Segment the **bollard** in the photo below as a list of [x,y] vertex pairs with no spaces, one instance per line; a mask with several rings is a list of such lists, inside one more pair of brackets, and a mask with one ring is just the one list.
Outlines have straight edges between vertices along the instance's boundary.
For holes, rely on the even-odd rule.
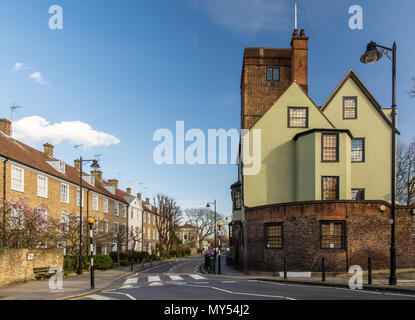
[[286,260],[286,256],[284,256],[283,259],[284,276],[284,279],[287,279],[287,271]]
[[323,256],[322,261],[322,282],[325,282],[326,277],[325,276],[325,260],[326,260]]
[[218,260],[218,274],[221,274],[221,256],[219,251]]
[[368,284],[371,285],[372,283],[372,268],[371,257],[368,257]]

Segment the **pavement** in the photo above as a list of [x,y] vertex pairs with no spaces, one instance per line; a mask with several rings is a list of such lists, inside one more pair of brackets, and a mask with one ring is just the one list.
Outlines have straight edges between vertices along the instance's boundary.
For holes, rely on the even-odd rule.
[[49,286],[49,280],[36,280],[17,283],[4,287],[0,288],[0,300],[62,300],[75,298],[93,292],[98,292],[109,286],[115,281],[122,279],[138,271],[142,271],[157,265],[161,265],[173,263],[174,259],[157,261],[134,265],[134,271],[131,273],[131,266],[121,267],[104,271],[97,270],[94,274],[95,282],[95,289],[90,289],[90,272],[85,272],[81,275],[72,275],[64,276],[62,289],[51,290]]

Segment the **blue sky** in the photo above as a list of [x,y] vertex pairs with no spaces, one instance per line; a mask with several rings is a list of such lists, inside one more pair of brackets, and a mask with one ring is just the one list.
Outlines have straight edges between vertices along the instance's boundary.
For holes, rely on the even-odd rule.
[[[85,159],[101,153],[101,163],[105,178],[119,178],[121,188],[132,187],[134,192],[146,192],[150,197],[161,191],[172,196],[184,207],[199,207],[217,198],[218,211],[228,216],[231,212],[230,186],[237,178],[235,165],[181,165],[157,166],[153,161],[153,133],[160,128],[168,128],[174,131],[176,121],[184,120],[186,129],[199,128],[207,133],[208,129],[239,128],[240,116],[240,77],[243,48],[247,46],[289,47],[294,23],[293,0],[180,0],[170,1],[46,0],[2,0],[0,4],[0,117],[10,117],[10,104],[15,103],[25,106],[14,113],[14,120],[35,116],[43,118],[50,124],[78,121],[88,124],[95,130],[114,136],[121,142],[115,145],[73,149],[73,141],[64,140],[55,147],[55,155],[69,163],[82,154]],[[350,68],[354,70],[384,107],[389,107],[391,99],[391,63],[386,59],[372,66],[360,64],[359,59],[370,39],[389,47],[396,40],[398,47],[398,119],[402,142],[415,136],[412,120],[415,116],[415,100],[408,99],[408,93],[412,84],[410,77],[415,75],[415,42],[410,35],[414,27],[415,2],[411,0],[392,1],[360,0],[299,0],[299,27],[304,28],[309,38],[309,94],[318,105],[322,104]],[[352,30],[348,28],[349,7],[355,4],[363,6],[364,30]],[[62,5],[64,30],[49,30],[50,5]],[[21,62],[25,65],[19,72],[13,71],[16,62]],[[46,140],[30,142],[39,149]]]

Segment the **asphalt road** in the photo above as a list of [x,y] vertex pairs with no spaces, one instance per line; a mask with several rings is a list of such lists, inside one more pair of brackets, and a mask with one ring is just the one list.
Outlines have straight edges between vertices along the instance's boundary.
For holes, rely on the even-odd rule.
[[214,275],[200,274],[198,270],[202,262],[201,258],[191,258],[184,261],[171,263],[151,268],[124,279],[115,282],[106,290],[83,298],[83,300],[415,300],[415,296],[401,294],[339,288],[322,287],[261,281]]

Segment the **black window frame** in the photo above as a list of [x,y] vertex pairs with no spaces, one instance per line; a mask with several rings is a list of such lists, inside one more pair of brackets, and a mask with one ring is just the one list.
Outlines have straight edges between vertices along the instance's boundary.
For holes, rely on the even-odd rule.
[[[339,134],[335,132],[322,132],[321,135],[321,162],[339,162]],[[324,160],[324,148],[325,150],[324,143],[324,136],[328,136],[326,135],[336,136],[336,159],[334,160]]]
[[[234,211],[238,210],[241,210],[242,208],[242,189],[240,185],[238,186],[233,188],[232,191],[233,211],[234,209]],[[237,202],[236,195],[239,194],[239,205],[238,207]]]
[[[351,154],[350,156],[351,158],[351,162],[354,163],[364,163],[365,161],[365,138],[363,137],[356,137],[358,138],[353,138],[351,141],[351,151],[350,149]],[[353,140],[361,140],[362,142],[362,160],[360,161],[354,161],[352,158],[352,144]]]
[[[322,201],[334,201],[339,200],[339,183],[340,177],[338,176],[322,176],[321,179],[321,197]],[[337,179],[336,188],[336,199],[332,200],[325,200],[324,197],[324,178],[335,178]]]
[[[299,107],[289,106],[287,109],[287,127],[290,128],[308,128],[309,126],[309,108],[307,107]],[[293,109],[302,109],[306,110],[305,126],[291,126],[290,123],[291,118],[290,115],[290,110],[292,110]]]
[[[280,81],[281,76],[280,75],[280,71],[281,71],[279,66],[267,66],[266,69],[266,81]],[[274,69],[277,69],[278,71],[278,79],[274,79]],[[268,79],[268,70],[271,69],[271,76],[272,74],[271,78],[273,79]]]
[[[264,245],[265,249],[272,250],[282,250],[284,247],[284,233],[283,222],[275,222],[271,223],[265,223],[264,226]],[[268,247],[267,227],[271,227],[273,226],[277,226],[281,227],[281,246],[279,247]]]
[[353,198],[352,196],[352,201],[364,201],[365,199],[365,188],[351,188],[352,194],[353,192],[353,190],[357,190],[362,191],[363,195],[363,199],[353,199]]
[[[320,250],[340,251],[344,251],[346,247],[346,234],[347,236],[346,229],[346,224],[344,220],[321,220],[319,221],[320,227],[320,232],[319,236],[320,240]],[[342,240],[341,248],[329,248],[323,247],[322,243],[323,241],[322,228],[323,224],[340,224],[342,227],[341,241]]]
[[[357,96],[344,96],[343,99],[343,120],[354,120],[358,118],[358,101]],[[347,99],[354,99],[355,101],[355,117],[351,118],[352,117],[345,117],[345,100]]]

